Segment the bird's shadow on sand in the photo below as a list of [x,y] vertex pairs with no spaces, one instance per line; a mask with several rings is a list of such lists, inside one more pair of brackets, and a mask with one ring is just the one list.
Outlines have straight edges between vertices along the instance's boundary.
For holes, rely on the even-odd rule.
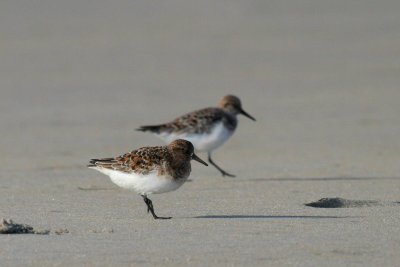
[[196,216],[192,218],[201,219],[336,219],[353,218],[357,218],[353,216],[318,216],[298,215],[205,215],[201,216]]
[[239,179],[235,181],[240,181],[267,182],[273,181],[286,182],[291,181],[300,182],[305,181],[303,182],[314,181],[355,181],[376,180],[400,180],[400,177],[285,177],[281,178],[261,178]]

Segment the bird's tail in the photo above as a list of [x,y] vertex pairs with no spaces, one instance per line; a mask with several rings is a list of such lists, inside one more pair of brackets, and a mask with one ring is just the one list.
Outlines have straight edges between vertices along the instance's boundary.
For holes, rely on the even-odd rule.
[[160,124],[162,125],[156,125],[142,126],[139,128],[135,130],[145,132],[149,131],[147,132],[157,133],[157,134],[161,132],[164,128],[165,130],[166,125],[164,124]]

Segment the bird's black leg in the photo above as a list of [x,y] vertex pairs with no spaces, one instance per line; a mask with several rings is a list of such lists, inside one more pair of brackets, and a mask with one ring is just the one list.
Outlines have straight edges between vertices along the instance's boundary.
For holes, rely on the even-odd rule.
[[152,202],[146,195],[142,195],[143,199],[146,204],[148,209],[147,210],[148,212],[152,212],[150,213],[152,214],[154,219],[170,219],[173,217],[160,217],[155,214]]
[[209,163],[213,165],[215,167],[221,172],[222,176],[235,177],[235,175],[230,174],[225,171],[222,169],[212,161],[211,154],[211,152],[208,152],[208,159]]

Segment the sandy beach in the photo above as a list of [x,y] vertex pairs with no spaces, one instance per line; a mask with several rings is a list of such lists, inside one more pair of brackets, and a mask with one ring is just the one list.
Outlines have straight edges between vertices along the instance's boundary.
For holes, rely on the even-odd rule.
[[[0,266],[398,266],[400,262],[400,56],[400,2],[392,0],[376,1],[143,1],[33,1],[20,0],[0,3],[0,189],[0,217],[50,231],[48,235],[25,234],[1,235]],[[240,116],[238,128],[232,138],[213,154],[215,162],[238,177],[222,178],[216,169],[192,162],[191,180],[175,192],[151,196],[158,215],[174,217],[167,221],[156,221],[148,214],[140,195],[116,187],[106,176],[85,167],[90,158],[116,156],[142,146],[163,145],[162,141],[149,134],[135,131],[138,126],[165,122],[192,110],[215,105],[225,94],[235,94],[242,99],[243,106],[257,121]],[[317,208],[303,204],[334,197],[358,201],[343,208]],[[206,160],[207,154],[197,153]]]

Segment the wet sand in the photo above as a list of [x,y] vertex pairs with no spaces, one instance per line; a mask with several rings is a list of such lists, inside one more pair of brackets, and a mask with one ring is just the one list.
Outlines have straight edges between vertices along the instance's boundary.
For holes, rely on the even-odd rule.
[[[42,1],[7,1],[0,3],[0,163],[0,217],[38,229],[50,229],[50,235],[1,235],[0,266],[244,266],[396,266],[400,260],[400,207],[396,205],[379,205],[334,209],[314,208],[303,205],[324,198],[338,198],[389,203],[400,201],[400,88],[400,22],[398,1],[337,1],[333,2],[309,1],[266,2],[262,1],[216,2],[212,1]],[[235,135],[214,154],[214,160],[237,178],[222,178],[214,168],[193,163],[192,180],[177,191],[151,197],[159,216],[174,216],[171,221],[153,221],[140,197],[113,185],[106,176],[85,167],[90,158],[114,156],[141,146],[163,144],[158,138],[133,130],[141,125],[164,122],[190,110],[215,105],[227,92],[240,96],[245,109],[256,118],[257,123],[242,117]]]

